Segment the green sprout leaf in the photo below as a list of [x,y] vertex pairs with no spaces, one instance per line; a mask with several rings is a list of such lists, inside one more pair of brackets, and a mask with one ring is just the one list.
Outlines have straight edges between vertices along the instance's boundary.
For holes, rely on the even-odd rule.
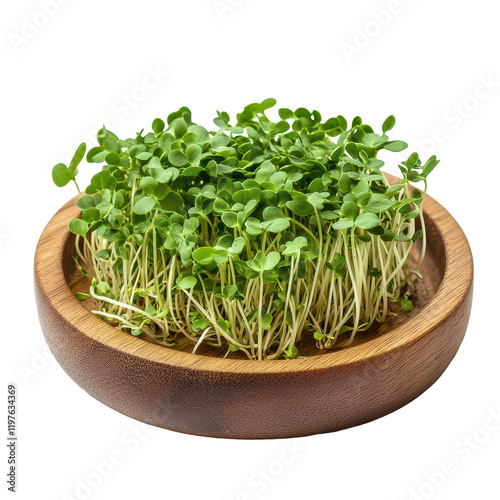
[[177,280],[176,282],[178,287],[181,289],[189,289],[193,288],[196,284],[197,283],[197,279],[193,276],[189,276]]
[[407,143],[403,141],[389,141],[391,142],[387,142],[384,146],[384,149],[394,152],[398,152],[402,151],[408,147]]
[[207,319],[203,318],[204,319],[198,319],[192,322],[191,325],[194,332],[198,332],[204,330],[209,327],[210,323],[211,322]]
[[278,252],[272,251],[266,257],[265,263],[262,267],[263,270],[270,270],[276,267],[280,260],[280,255]]
[[295,200],[287,201],[286,205],[294,215],[304,217],[310,215],[314,212],[314,208],[312,204],[306,199],[293,199]]
[[76,176],[78,173],[77,167],[81,162],[85,155],[86,147],[86,143],[81,143],[78,147],[70,163],[69,167],[62,163],[59,163],[54,166],[52,170],[52,177],[54,184],[58,187],[63,187],[69,183],[70,181],[74,181],[76,185]]
[[72,179],[72,177],[66,165],[61,162],[53,167],[52,171],[52,175],[53,181],[57,187],[62,187],[68,184]]
[[350,220],[340,220],[333,225],[333,229],[338,230],[346,229],[354,227],[354,222]]
[[168,153],[168,159],[173,166],[180,167],[184,166],[187,164],[187,160],[185,154],[181,151],[177,149],[173,150]]
[[382,130],[384,134],[389,131],[393,129],[395,125],[396,121],[395,117],[392,115],[390,115],[384,122],[382,126]]
[[77,173],[77,168],[80,163],[85,156],[86,148],[86,143],[82,142],[78,147],[70,163],[68,168],[71,174],[73,175]]
[[144,215],[148,213],[153,209],[156,204],[156,199],[150,196],[144,196],[135,203],[133,208],[133,212],[139,215]]
[[70,220],[69,224],[69,228],[72,233],[76,235],[84,236],[88,233],[89,228],[88,224],[84,220],[75,218],[75,219]]
[[192,255],[193,259],[198,263],[202,265],[208,265],[212,263],[214,259],[214,249],[210,247],[202,247],[195,250]]
[[294,359],[298,358],[299,354],[299,353],[298,349],[294,346],[292,346],[290,347],[284,351],[284,357],[287,359]]
[[363,213],[356,218],[355,223],[356,227],[368,230],[380,225],[380,220],[375,214],[371,213]]
[[299,236],[293,240],[286,242],[285,247],[282,253],[289,256],[296,255],[300,252],[301,249],[307,246],[307,240],[304,236]]
[[157,118],[153,121],[152,128],[153,130],[156,135],[162,134],[161,133],[165,129],[165,125],[164,121],[159,118]]
[[197,166],[199,165],[199,162],[202,155],[202,149],[199,145],[195,144],[190,144],[186,149],[185,153],[185,157],[187,161],[190,165]]
[[402,309],[406,311],[409,311],[413,309],[413,304],[409,299],[407,295],[405,295],[399,300],[399,304]]

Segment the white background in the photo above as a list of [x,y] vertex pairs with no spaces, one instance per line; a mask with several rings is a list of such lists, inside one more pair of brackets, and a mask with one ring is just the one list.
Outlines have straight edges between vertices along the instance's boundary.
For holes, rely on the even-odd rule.
[[[0,216],[2,369],[5,414],[7,381],[18,384],[19,475],[18,499],[136,498],[225,500],[298,498],[401,500],[425,498],[448,500],[500,498],[500,411],[498,222],[500,89],[498,3],[491,0],[469,2],[420,0],[335,1],[249,0],[134,1],[126,0],[47,0],[47,16],[38,0],[3,2],[0,13],[2,190]],[[426,157],[435,152],[442,161],[431,177],[429,192],[455,216],[469,238],[475,258],[475,300],[469,329],[459,353],[441,379],[415,402],[382,419],[350,430],[295,440],[243,441],[200,438],[144,426],[98,403],[79,388],[47,354],[33,298],[32,262],[37,239],[52,214],[75,193],[74,186],[59,189],[52,185],[51,168],[56,162],[67,161],[74,147],[105,123],[120,136],[129,136],[184,104],[192,108],[195,120],[209,127],[217,108],[235,115],[245,104],[273,96],[282,107],[319,109],[325,118],[342,113],[350,120],[359,113],[366,122],[379,126],[390,113],[399,119],[391,137],[405,140]],[[81,166],[81,186],[96,172],[95,166]],[[114,470],[95,471],[98,464],[115,458]],[[0,459],[5,465],[7,451],[3,445]],[[495,413],[499,423],[489,426]],[[395,163],[386,170],[397,173]]]

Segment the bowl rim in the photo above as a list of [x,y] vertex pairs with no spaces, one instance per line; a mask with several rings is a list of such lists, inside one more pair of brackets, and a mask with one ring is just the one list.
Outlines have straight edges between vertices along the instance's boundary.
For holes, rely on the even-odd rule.
[[[473,262],[470,247],[465,235],[456,221],[446,209],[427,194],[423,205],[424,212],[433,222],[442,240],[445,265],[442,281],[433,297],[409,322],[404,322],[383,335],[344,349],[291,360],[263,360],[231,359],[194,354],[155,344],[127,334],[94,315],[75,297],[66,280],[64,270],[64,253],[71,236],[67,222],[81,214],[74,201],[81,195],[77,195],[57,211],[42,232],[35,251],[34,273],[36,285],[50,306],[65,320],[81,333],[96,342],[118,351],[122,354],[159,364],[196,371],[254,375],[296,373],[325,370],[372,360],[418,341],[449,317],[467,297],[473,282]],[[395,183],[400,179],[384,172],[390,183]]]

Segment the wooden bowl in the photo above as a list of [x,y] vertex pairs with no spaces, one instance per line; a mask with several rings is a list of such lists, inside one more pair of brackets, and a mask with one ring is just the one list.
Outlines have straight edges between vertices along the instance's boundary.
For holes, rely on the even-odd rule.
[[62,207],[50,221],[40,237],[35,256],[35,290],[40,322],[47,342],[56,359],[71,378],[92,396],[117,411],[149,424],[181,432],[205,436],[233,438],[283,438],[335,431],[368,422],[394,411],[416,398],[437,380],[454,357],[464,337],[469,318],[472,298],[473,265],[471,252],[464,233],[448,212],[432,198],[427,197],[424,208],[428,237],[428,249],[423,268],[425,280],[419,282],[416,292],[417,299],[413,311],[399,315],[365,334],[358,334],[350,347],[323,352],[306,343],[299,348],[303,358],[292,360],[258,361],[242,359],[222,359],[210,348],[191,354],[186,346],[176,349],[167,348],[123,332],[98,318],[76,299],[73,292],[86,285],[77,276],[71,256],[74,248],[74,239],[67,226],[69,220],[80,215],[74,199]]

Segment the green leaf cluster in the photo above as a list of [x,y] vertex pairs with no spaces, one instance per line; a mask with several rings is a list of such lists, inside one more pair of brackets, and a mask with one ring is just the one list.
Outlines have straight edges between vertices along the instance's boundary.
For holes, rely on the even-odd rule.
[[[169,293],[194,294],[204,301],[211,293],[222,303],[247,300],[249,282],[257,280],[264,289],[256,317],[260,319],[260,330],[273,330],[278,312],[285,316],[281,320],[296,325],[297,320],[286,305],[291,296],[282,290],[300,291],[300,280],[308,280],[310,285],[320,280],[315,274],[324,251],[342,238],[346,245],[331,257],[325,258],[324,269],[340,279],[348,275],[347,255],[355,245],[370,245],[379,239],[386,244],[413,244],[424,235],[424,230],[415,231],[413,220],[420,216],[425,192],[410,191],[409,182],[425,181],[438,162],[434,156],[423,164],[415,152],[399,165],[403,179],[396,186],[390,186],[381,170],[385,163],[377,157],[380,151],[401,152],[408,146],[404,141],[388,139],[387,133],[396,125],[393,115],[385,120],[380,134],[357,116],[350,125],[342,115],[324,119],[318,111],[304,108],[278,110],[279,121],[272,121],[266,114],[277,102],[273,99],[247,105],[232,124],[228,112],[217,112],[213,130],[193,122],[191,111],[184,106],[163,119],[155,119],[149,132],[142,130],[133,138],[121,139],[104,127],[97,134],[98,145],[87,152],[87,162],[102,165],[76,203],[83,214],[69,223],[70,230],[83,239],[98,238],[104,249],[95,252],[95,259],[111,263],[116,274],[132,272],[143,264],[158,275],[159,262],[166,266],[175,259],[179,266],[175,282],[169,282]],[[77,167],[85,156],[86,145],[81,143],[68,167],[59,163],[51,171],[55,184],[61,187],[76,179]],[[212,328],[233,346],[239,344],[230,342],[231,330],[198,313],[190,323],[193,333]],[[160,285],[148,292],[151,283],[133,289],[136,305],[147,307]],[[295,345],[279,345],[283,356],[293,358],[297,356]],[[217,306],[218,321],[230,321],[229,309]],[[152,324],[149,316],[141,319],[139,330]],[[164,271],[152,281],[167,280],[168,272]],[[326,336],[316,331],[314,338],[320,343]],[[265,349],[271,353],[275,343]]]

